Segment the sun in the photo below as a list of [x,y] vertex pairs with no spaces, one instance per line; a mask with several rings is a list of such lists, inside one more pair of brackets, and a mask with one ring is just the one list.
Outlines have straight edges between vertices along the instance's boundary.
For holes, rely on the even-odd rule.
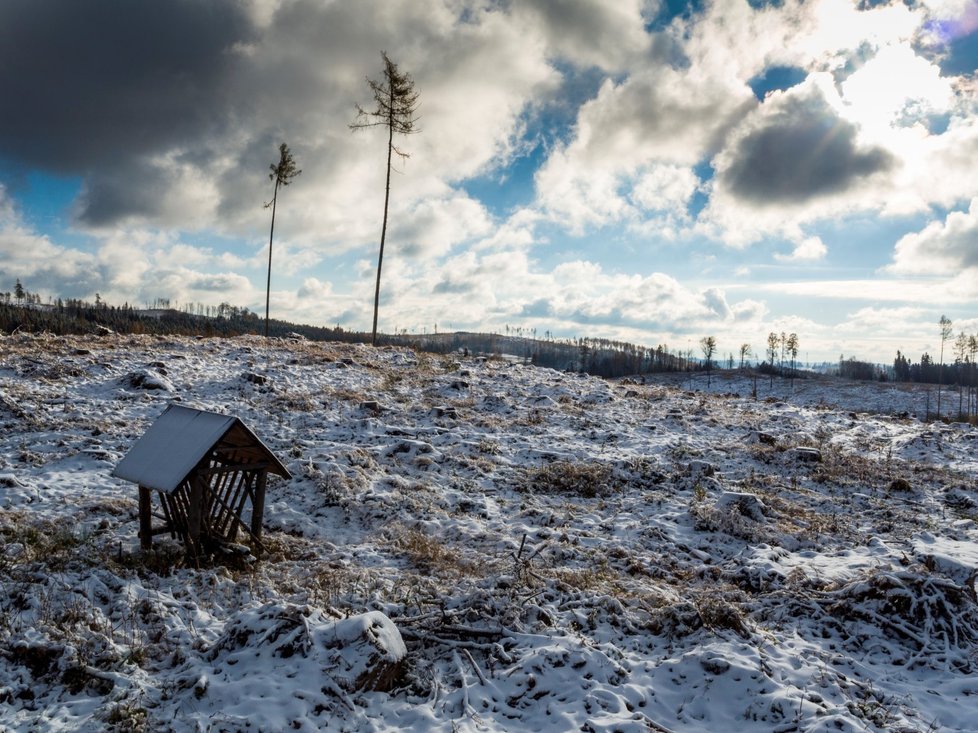
[[954,97],[950,81],[941,76],[940,68],[928,60],[917,55],[908,44],[899,43],[881,47],[877,54],[841,84],[841,113],[859,126],[863,137],[869,141],[882,142],[891,137],[894,132],[926,122],[929,117],[948,112]]

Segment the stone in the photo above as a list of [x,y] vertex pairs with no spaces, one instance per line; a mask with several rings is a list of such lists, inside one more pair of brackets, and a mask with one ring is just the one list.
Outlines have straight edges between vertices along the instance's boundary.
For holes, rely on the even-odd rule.
[[260,386],[266,384],[268,380],[267,376],[251,372],[246,372],[242,374],[242,378],[246,381]]
[[747,435],[746,443],[755,444],[759,443],[765,445],[775,446],[777,443],[776,437],[767,432],[759,431],[752,431]]
[[901,477],[890,482],[888,489],[891,492],[908,492],[912,491],[912,486],[909,481]]
[[759,497],[749,493],[725,491],[718,499],[715,506],[719,509],[738,512],[743,516],[758,522],[765,522],[766,507]]
[[707,672],[714,675],[719,675],[728,671],[731,666],[728,661],[720,657],[712,657],[700,659],[700,663],[703,669]]
[[157,390],[170,392],[174,391],[174,386],[166,377],[151,370],[146,369],[132,372],[122,378],[122,383],[127,386],[134,389],[153,390]]
[[698,477],[707,477],[714,476],[716,470],[713,464],[703,460],[692,460],[688,466],[688,471],[691,476]]
[[821,451],[816,448],[804,446],[799,446],[791,449],[790,453],[792,457],[799,461],[806,462],[822,462],[822,456]]

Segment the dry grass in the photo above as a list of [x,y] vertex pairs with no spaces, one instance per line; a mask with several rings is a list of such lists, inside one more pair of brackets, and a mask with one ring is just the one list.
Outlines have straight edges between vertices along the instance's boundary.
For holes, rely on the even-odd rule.
[[604,496],[617,492],[620,488],[610,466],[600,463],[586,462],[557,461],[529,472],[527,479],[528,487],[532,492],[544,494],[560,494],[592,498]]
[[459,551],[444,544],[419,530],[401,528],[394,531],[393,545],[397,550],[406,556],[410,563],[422,572],[450,576],[475,575],[479,573],[479,566],[464,559]]
[[89,538],[75,534],[70,525],[47,520],[39,521],[34,520],[25,512],[8,511],[3,514],[0,520],[0,571],[8,571],[17,566],[24,567],[35,565],[43,566],[49,570],[61,570],[77,559],[77,549],[88,542]]
[[726,599],[715,595],[704,595],[697,601],[696,607],[704,627],[713,630],[728,629],[733,631],[743,638],[749,638],[751,634],[746,622],[746,618],[738,606]]

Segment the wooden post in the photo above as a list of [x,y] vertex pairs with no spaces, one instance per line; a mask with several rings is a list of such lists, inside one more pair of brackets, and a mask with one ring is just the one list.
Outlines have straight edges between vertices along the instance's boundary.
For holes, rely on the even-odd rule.
[[152,528],[151,505],[151,492],[150,488],[140,485],[139,488],[139,531],[140,545],[142,550],[149,550],[152,546]]
[[188,514],[188,538],[193,554],[199,554],[203,504],[205,492],[202,478],[198,475],[194,475],[190,482],[191,486],[190,497],[190,504]]
[[254,537],[260,541],[261,537],[267,478],[268,470],[263,468],[259,472],[253,497],[253,503],[251,521],[251,532]]

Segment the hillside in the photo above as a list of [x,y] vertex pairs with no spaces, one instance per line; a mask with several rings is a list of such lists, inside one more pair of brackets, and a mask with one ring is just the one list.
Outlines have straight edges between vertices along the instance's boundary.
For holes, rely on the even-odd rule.
[[[978,429],[913,419],[920,395],[840,382],[807,383],[805,396],[763,392],[753,400],[744,380],[704,393],[683,384],[616,382],[493,359],[433,356],[399,347],[240,338],[204,339],[173,336],[16,336],[0,339],[0,731],[174,730],[661,731],[974,731],[978,662],[978,526]],[[240,416],[285,463],[294,478],[270,481],[265,520],[268,554],[259,563],[239,554],[188,568],[179,547],[163,540],[148,558],[138,553],[136,488],[109,474],[151,422],[173,401]]]

